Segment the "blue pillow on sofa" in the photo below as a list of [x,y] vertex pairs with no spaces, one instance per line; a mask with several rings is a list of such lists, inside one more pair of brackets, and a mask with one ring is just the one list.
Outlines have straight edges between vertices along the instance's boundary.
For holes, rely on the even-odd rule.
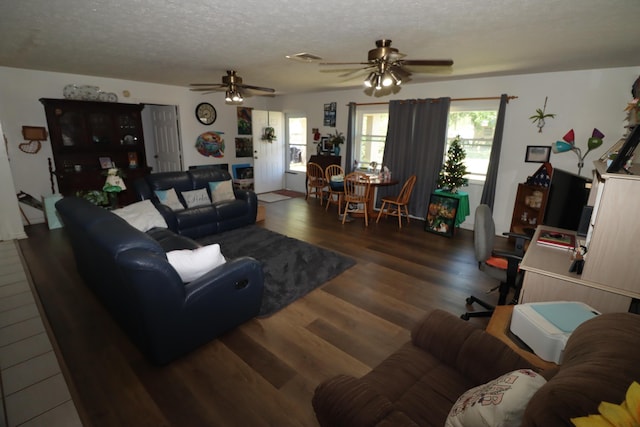
[[159,190],[153,191],[158,198],[161,204],[168,206],[171,209],[175,211],[184,209],[184,207],[180,201],[174,188],[171,188],[167,190]]
[[225,201],[230,200],[235,200],[235,195],[233,189],[232,180],[225,180],[223,181],[219,181],[209,182],[210,189],[212,201],[213,203]]

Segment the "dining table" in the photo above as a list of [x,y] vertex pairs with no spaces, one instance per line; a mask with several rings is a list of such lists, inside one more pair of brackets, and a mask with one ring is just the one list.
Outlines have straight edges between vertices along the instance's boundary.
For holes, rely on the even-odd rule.
[[370,183],[369,194],[367,200],[367,209],[369,217],[373,216],[377,216],[377,212],[375,210],[375,199],[377,188],[382,187],[393,186],[399,184],[399,180],[389,179],[380,179],[378,175],[369,175],[370,179]]
[[[400,182],[398,180],[390,179],[381,179],[378,174],[367,173],[368,178],[369,176],[370,182],[369,193],[367,199],[367,210],[369,218],[374,218],[377,216],[377,212],[375,210],[375,197],[377,188],[396,185]],[[359,212],[353,212],[348,214],[349,216],[358,217],[363,217],[365,213]],[[340,221],[343,217],[339,214],[338,218]]]

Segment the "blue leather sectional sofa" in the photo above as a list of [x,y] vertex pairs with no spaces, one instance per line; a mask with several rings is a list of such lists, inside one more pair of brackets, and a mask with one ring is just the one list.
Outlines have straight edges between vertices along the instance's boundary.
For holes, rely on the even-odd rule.
[[[250,257],[231,259],[190,283],[183,283],[175,269],[167,261],[166,252],[179,249],[196,249],[200,244],[165,228],[154,228],[146,232],[139,231],[117,215],[77,197],[65,197],[55,204],[62,219],[74,253],[78,271],[84,280],[135,344],[155,364],[165,364],[249,320],[259,313],[263,291],[263,273],[261,263]],[[244,224],[252,215],[247,207],[232,206],[216,210],[221,214],[213,228],[204,224],[187,228],[187,232],[227,229],[238,223]],[[226,216],[227,209],[244,213],[245,219],[237,220]]]
[[206,236],[252,224],[256,222],[258,201],[256,195],[253,191],[234,189],[236,199],[214,203],[208,205],[189,208],[174,211],[160,202],[154,191],[174,189],[183,205],[186,205],[181,195],[182,192],[206,188],[210,197],[209,182],[231,180],[230,174],[224,170],[212,168],[203,168],[180,172],[167,172],[151,174],[139,179],[134,182],[134,187],[138,200],[151,200],[165,219],[170,229],[179,234],[195,238]]

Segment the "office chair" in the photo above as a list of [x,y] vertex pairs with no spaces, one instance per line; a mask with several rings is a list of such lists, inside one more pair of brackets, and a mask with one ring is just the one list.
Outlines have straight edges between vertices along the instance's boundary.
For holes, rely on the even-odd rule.
[[[474,241],[475,256],[478,262],[479,269],[494,279],[498,280],[500,284],[489,291],[499,290],[498,305],[505,305],[510,289],[514,289],[514,296],[511,302],[513,304],[517,303],[522,281],[522,275],[519,271],[519,265],[524,254],[525,241],[530,240],[530,236],[513,233],[504,233],[502,234],[515,239],[515,250],[511,252],[494,250],[495,234],[495,226],[490,207],[484,204],[480,204],[475,211]],[[471,317],[490,317],[493,313],[495,306],[472,295],[466,299],[466,305],[476,303],[488,310],[479,312],[467,312],[461,315],[462,320],[467,320]]]

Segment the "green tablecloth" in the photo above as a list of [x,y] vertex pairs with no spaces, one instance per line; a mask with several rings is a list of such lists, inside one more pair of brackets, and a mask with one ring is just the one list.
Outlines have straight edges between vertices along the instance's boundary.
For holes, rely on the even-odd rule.
[[464,222],[466,218],[470,213],[469,198],[468,193],[460,191],[454,193],[450,193],[443,190],[436,190],[435,193],[446,196],[453,197],[459,200],[458,208],[455,219],[455,226],[459,227],[460,224]]

